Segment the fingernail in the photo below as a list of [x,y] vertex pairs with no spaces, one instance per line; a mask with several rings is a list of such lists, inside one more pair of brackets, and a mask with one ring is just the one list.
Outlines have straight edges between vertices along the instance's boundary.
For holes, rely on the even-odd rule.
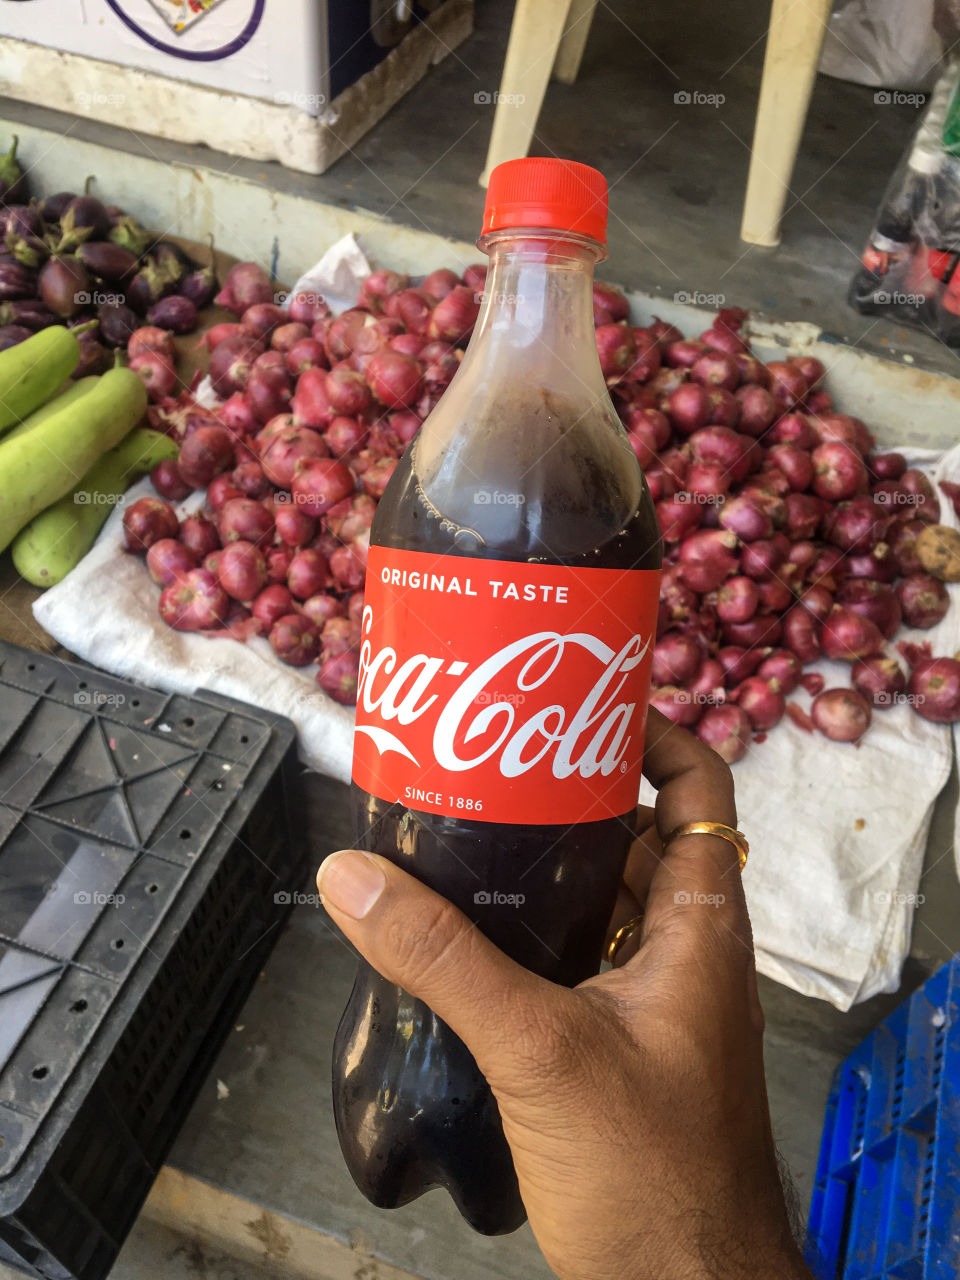
[[386,885],[385,877],[379,865],[359,850],[345,850],[333,853],[326,858],[319,869],[317,877],[318,887],[322,900],[351,918],[362,919],[368,914],[378,899]]

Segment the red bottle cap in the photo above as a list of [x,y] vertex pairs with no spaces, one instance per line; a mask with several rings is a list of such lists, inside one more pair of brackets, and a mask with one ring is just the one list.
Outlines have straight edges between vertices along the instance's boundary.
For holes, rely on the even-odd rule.
[[574,161],[552,158],[531,157],[504,162],[494,168],[489,177],[483,221],[483,234],[507,228],[532,227],[576,232],[605,244],[608,209],[608,189],[605,177],[596,169]]

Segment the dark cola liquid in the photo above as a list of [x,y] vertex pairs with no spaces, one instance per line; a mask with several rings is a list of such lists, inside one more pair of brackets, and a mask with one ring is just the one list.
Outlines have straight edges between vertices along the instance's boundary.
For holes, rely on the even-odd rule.
[[[422,1003],[385,981],[362,960],[353,991],[338,1030],[334,1051],[334,1109],[341,1146],[354,1179],[370,1201],[384,1208],[405,1204],[433,1186],[446,1187],[466,1220],[481,1233],[498,1234],[515,1230],[526,1217],[495,1100],[464,1043]],[[634,811],[608,820],[557,826],[504,825],[417,812],[370,796],[352,787],[356,844],[388,857],[455,904],[504,951],[527,968],[552,981],[572,986],[599,971],[604,937],[633,832]],[[434,512],[419,490],[408,450],[375,517],[371,541],[382,546],[467,556],[601,568],[659,569],[660,541],[653,505],[645,486],[641,505],[627,525],[619,525],[599,474],[586,510],[551,509],[549,500],[525,505],[520,530],[515,511],[509,512],[510,540],[480,542]],[[588,551],[556,557],[549,548],[579,527],[593,543]]]

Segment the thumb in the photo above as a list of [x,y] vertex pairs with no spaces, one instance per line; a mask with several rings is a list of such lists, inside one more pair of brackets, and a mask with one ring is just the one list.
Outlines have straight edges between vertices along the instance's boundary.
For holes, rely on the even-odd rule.
[[478,1060],[495,1055],[514,1040],[523,1020],[523,1006],[548,984],[510,959],[482,934],[477,926],[441,896],[381,856],[355,849],[329,854],[318,871],[317,886],[325,909],[358,951],[385,978],[426,1003],[460,1037]]

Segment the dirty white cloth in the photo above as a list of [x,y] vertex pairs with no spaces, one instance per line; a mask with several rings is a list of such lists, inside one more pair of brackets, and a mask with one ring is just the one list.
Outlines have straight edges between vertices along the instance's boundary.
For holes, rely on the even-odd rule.
[[[920,719],[906,704],[875,712],[872,727],[859,748],[807,734],[786,719],[734,767],[740,822],[753,847],[744,878],[761,972],[801,992],[827,1000],[842,1009],[877,992],[895,990],[909,946],[918,884],[933,804],[951,772],[952,731]],[[300,670],[280,664],[262,637],[243,643],[174,632],[156,614],[159,591],[146,574],[141,558],[123,552],[120,510],[113,512],[96,545],[68,577],[37,600],[33,611],[40,624],[67,649],[112,673],[164,689],[185,692],[207,689],[247,700],[289,717],[298,729],[301,758],[307,766],[344,781],[350,777],[353,712],[329,699],[316,684],[313,669]],[[357,277],[369,269],[351,236],[346,238],[294,287],[336,293],[341,307],[355,298]],[[952,655],[960,646],[960,597],[941,624],[928,632],[902,633],[902,639],[929,640],[936,655]],[[904,450],[911,464],[921,466],[934,478],[960,479],[960,446],[942,457],[928,451]],[[819,664],[829,686],[849,686],[849,664],[825,661]],[[950,502],[940,493],[944,523],[957,524]],[[153,491],[148,479],[130,491],[128,502]],[[183,512],[201,505],[203,495],[195,494],[182,505]],[[807,710],[811,699],[800,689],[791,698]]]

